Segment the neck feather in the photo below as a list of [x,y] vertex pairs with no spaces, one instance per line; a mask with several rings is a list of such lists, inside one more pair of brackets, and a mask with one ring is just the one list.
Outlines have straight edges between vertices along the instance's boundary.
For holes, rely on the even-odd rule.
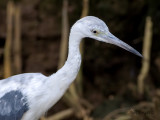
[[73,81],[76,77],[78,73],[80,67],[81,61],[81,57],[79,49],[80,44],[82,37],[78,37],[81,35],[75,33],[71,31],[69,39],[69,45],[68,56],[67,60],[62,68],[58,70],[55,74],[51,75],[50,78],[55,80],[61,82],[61,86],[63,83],[68,89],[68,87]]
[[66,62],[74,62],[76,65],[76,61],[73,60],[77,59],[77,57],[81,58],[81,57],[79,49],[80,44],[81,40],[81,37],[77,37],[80,35],[76,34],[72,34],[71,32],[69,39],[69,44],[68,57]]
[[[71,32],[69,39],[69,49],[67,61],[65,63],[63,67],[54,74],[51,75],[46,81],[44,86],[47,86],[47,90],[45,96],[46,94],[46,98],[48,101],[48,106],[51,106],[55,104],[62,96],[65,92],[69,86],[73,81],[76,77],[78,73],[80,67],[81,61],[81,56],[79,51],[79,47],[81,39],[80,35],[75,34]],[[47,108],[48,109],[50,107],[47,107]],[[53,93],[54,90],[54,95]]]

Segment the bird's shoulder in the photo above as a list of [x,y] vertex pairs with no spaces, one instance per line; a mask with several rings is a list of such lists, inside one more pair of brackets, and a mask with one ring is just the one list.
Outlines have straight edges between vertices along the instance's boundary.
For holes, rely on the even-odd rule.
[[16,90],[20,89],[22,90],[27,88],[25,87],[34,86],[35,82],[38,85],[42,85],[46,79],[48,77],[40,73],[24,73],[22,74],[15,75],[5,79],[1,80],[0,81],[0,98],[6,93],[11,92],[9,91]]
[[22,74],[14,75],[5,79],[2,79],[0,82],[0,84],[3,83],[14,81],[15,82],[21,82],[22,83],[27,81],[28,82],[33,81],[31,80],[41,79],[42,80],[47,78],[48,77],[40,73],[24,73]]

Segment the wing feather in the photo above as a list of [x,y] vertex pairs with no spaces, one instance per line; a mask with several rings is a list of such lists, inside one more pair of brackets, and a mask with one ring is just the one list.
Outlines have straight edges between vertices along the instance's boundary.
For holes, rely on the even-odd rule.
[[17,90],[18,91],[11,91],[7,93],[2,97],[0,99],[0,120],[20,120],[25,112],[29,109],[27,104],[27,100],[25,96],[23,96],[21,92]]

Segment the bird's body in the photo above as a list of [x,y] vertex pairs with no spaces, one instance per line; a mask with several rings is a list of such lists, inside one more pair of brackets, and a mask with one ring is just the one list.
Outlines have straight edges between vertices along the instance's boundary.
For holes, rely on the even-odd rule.
[[[50,76],[45,76],[40,73],[27,73],[16,75],[0,81],[0,119],[7,120],[36,120],[42,115],[60,99],[63,95],[69,86],[77,76],[80,67],[81,61],[81,57],[79,49],[79,46],[82,38],[87,37],[95,39],[101,41],[117,45],[123,48],[140,56],[142,56],[138,52],[131,47],[126,44],[115,37],[109,32],[108,28],[105,23],[101,20],[97,18],[92,16],[88,16],[81,19],[76,22],[73,26],[70,33],[69,42],[69,46],[68,57],[66,62],[63,67],[54,74]],[[112,40],[117,40],[115,41],[110,41]]]

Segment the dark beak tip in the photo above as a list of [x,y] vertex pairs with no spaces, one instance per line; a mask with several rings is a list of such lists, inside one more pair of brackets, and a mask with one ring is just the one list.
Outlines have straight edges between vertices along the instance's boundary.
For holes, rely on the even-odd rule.
[[144,58],[140,53],[138,55],[139,57]]
[[142,55],[139,57],[144,58]]
[[137,51],[135,52],[131,52],[133,53],[141,58],[143,58],[142,54],[141,54]]

